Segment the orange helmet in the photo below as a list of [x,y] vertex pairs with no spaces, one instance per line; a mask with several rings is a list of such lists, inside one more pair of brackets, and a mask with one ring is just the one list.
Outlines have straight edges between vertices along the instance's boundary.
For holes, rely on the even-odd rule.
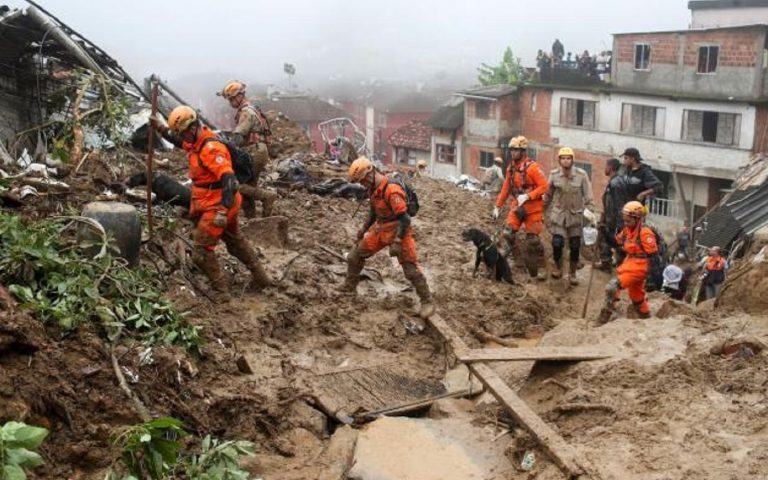
[[640,219],[646,215],[647,211],[646,207],[642,203],[638,201],[630,201],[624,205],[622,211],[622,215]]
[[192,108],[184,104],[173,109],[168,118],[168,124],[171,131],[178,134],[184,131],[197,120],[197,112]]
[[522,136],[518,136],[512,138],[509,143],[508,147],[511,149],[522,149],[527,150],[528,146],[528,141],[526,137]]
[[348,177],[351,182],[359,182],[369,173],[374,169],[373,163],[365,157],[360,157],[351,163],[349,168]]
[[236,96],[241,93],[245,94],[246,85],[239,81],[232,81],[227,84],[219,95],[223,96],[223,97],[228,100]]

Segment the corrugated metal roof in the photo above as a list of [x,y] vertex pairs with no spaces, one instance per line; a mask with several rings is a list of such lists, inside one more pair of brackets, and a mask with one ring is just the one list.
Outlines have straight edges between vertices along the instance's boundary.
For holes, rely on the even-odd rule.
[[729,200],[726,204],[730,209],[735,219],[743,229],[745,234],[750,235],[764,226],[768,225],[768,183],[765,183],[758,187],[751,187],[743,197],[736,200]]
[[453,106],[446,106],[441,108],[426,121],[426,124],[436,129],[449,130],[454,130],[463,126],[464,120],[464,107],[463,102]]

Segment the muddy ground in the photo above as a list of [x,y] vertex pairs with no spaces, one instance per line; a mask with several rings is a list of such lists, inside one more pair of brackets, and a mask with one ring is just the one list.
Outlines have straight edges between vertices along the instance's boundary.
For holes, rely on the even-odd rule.
[[[620,319],[598,328],[580,319],[590,274],[594,277],[588,317],[596,315],[606,274],[580,269],[581,286],[568,288],[563,280],[532,283],[516,268],[516,287],[472,277],[474,248],[461,240],[461,230],[474,226],[492,234],[497,228],[489,220],[491,200],[439,180],[415,179],[422,207],[414,222],[421,263],[434,292],[439,313],[471,347],[487,346],[487,334],[529,344],[577,345],[597,343],[617,349],[615,358],[569,364],[493,364],[511,386],[595,466],[602,479],[681,479],[764,478],[768,473],[768,368],[766,352],[715,354],[717,344],[745,336],[768,343],[768,318],[735,312],[728,302],[716,311],[668,304],[660,295],[653,295],[654,312],[664,307],[665,319],[636,320]],[[247,464],[254,475],[274,480],[343,478],[355,432],[320,412],[322,401],[316,387],[317,376],[340,370],[392,364],[404,375],[426,381],[441,381],[454,362],[437,333],[428,328],[422,334],[409,333],[419,303],[396,263],[383,252],[369,261],[368,280],[361,282],[356,299],[335,292],[346,270],[341,256],[351,249],[366,208],[353,217],[357,201],[319,196],[282,187],[276,213],[288,219],[288,238],[284,244],[272,222],[246,221],[243,226],[278,285],[258,294],[246,291],[248,273],[220,247],[219,254],[232,279],[236,299],[227,306],[214,306],[205,297],[205,278],[196,274],[193,282],[162,262],[158,268],[168,276],[168,293],[180,308],[191,311],[190,322],[202,326],[208,341],[199,359],[175,349],[155,349],[151,365],[139,366],[140,345],[124,345],[116,352],[121,364],[138,378],[132,387],[155,415],[176,415],[195,434],[252,440],[259,454]],[[42,450],[47,462],[34,478],[101,479],[115,456],[109,441],[122,428],[140,421],[117,384],[100,332],[83,328],[64,337],[53,327],[44,328],[28,313],[3,311],[0,332],[0,421],[14,419],[45,426],[53,432]],[[562,478],[560,471],[485,392],[468,400],[442,400],[430,409],[413,415],[431,417],[390,423],[377,421],[363,427],[353,478],[486,478]],[[73,195],[62,198],[41,197],[20,213],[34,219],[66,203],[78,206],[131,169],[113,172],[108,163],[96,157]],[[419,443],[393,451],[386,441],[412,434],[428,446],[430,439],[450,439],[444,449],[467,461],[439,476],[440,469],[407,470],[408,462],[420,463]],[[310,170],[316,179],[344,176],[344,170],[314,162]],[[161,258],[174,249],[145,245],[145,257]],[[368,471],[379,467],[365,458],[404,467],[394,473]],[[534,470],[523,472],[518,467],[525,452],[534,452]],[[183,159],[172,155],[167,173],[182,174]],[[569,405],[586,403],[600,407],[593,410],[569,410]],[[493,452],[480,459],[478,452]]]

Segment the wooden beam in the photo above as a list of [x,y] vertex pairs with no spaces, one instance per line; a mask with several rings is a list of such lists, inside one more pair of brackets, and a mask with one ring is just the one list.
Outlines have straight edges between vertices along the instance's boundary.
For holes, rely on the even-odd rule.
[[539,360],[556,361],[569,361],[603,359],[613,356],[613,351],[597,346],[587,347],[544,347],[522,348],[489,348],[468,350],[456,355],[463,363],[486,361],[535,361]]
[[[599,478],[594,469],[588,465],[587,460],[572,447],[553,429],[542,420],[499,376],[491,367],[482,363],[469,363],[468,367],[481,381],[497,400],[509,410],[515,420],[527,431],[532,435],[554,462],[566,475],[570,479],[589,474],[590,478]],[[434,315],[428,320],[431,324],[451,346],[454,352],[459,358],[471,351],[464,342],[439,315]]]

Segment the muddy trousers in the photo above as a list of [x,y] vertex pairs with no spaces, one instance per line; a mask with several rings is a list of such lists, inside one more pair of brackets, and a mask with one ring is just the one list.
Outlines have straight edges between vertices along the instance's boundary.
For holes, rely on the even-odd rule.
[[[217,239],[206,234],[197,229],[193,235],[195,244],[192,256],[193,263],[209,278],[212,288],[216,294],[216,299],[220,301],[226,301],[230,300],[228,283],[225,278],[215,253],[210,247],[217,243]],[[242,262],[251,273],[252,277],[251,287],[258,289],[264,288],[270,285],[271,281],[252,248],[239,231],[225,230],[221,237],[229,253]]]
[[260,176],[266,168],[269,161],[269,152],[266,144],[261,143],[247,147],[247,151],[252,157],[253,178],[247,182],[240,185],[240,192],[243,198],[242,207],[244,214],[249,218],[254,218],[256,215],[256,201],[262,202],[262,216],[267,217],[272,216],[274,203],[279,196],[275,193],[258,186]]
[[524,264],[531,277],[537,277],[540,271],[546,270],[546,264],[544,247],[538,234],[526,232],[524,247],[524,253],[517,243],[517,232],[506,226],[502,235],[508,246],[509,251],[512,251],[514,256],[518,258],[522,256]]
[[[422,303],[427,303],[431,302],[431,293],[425,277],[417,265],[411,262],[404,262],[401,264],[404,275],[413,286]],[[359,276],[364,267],[365,259],[373,255],[373,253],[364,252],[357,246],[349,255],[347,261],[348,263],[347,276],[345,284],[345,289],[353,292],[359,282]]]
[[[552,235],[553,261],[559,266],[561,266],[565,244],[565,238],[560,235]],[[570,253],[570,263],[577,265],[580,259],[581,237],[579,236],[569,237],[568,242]]]

